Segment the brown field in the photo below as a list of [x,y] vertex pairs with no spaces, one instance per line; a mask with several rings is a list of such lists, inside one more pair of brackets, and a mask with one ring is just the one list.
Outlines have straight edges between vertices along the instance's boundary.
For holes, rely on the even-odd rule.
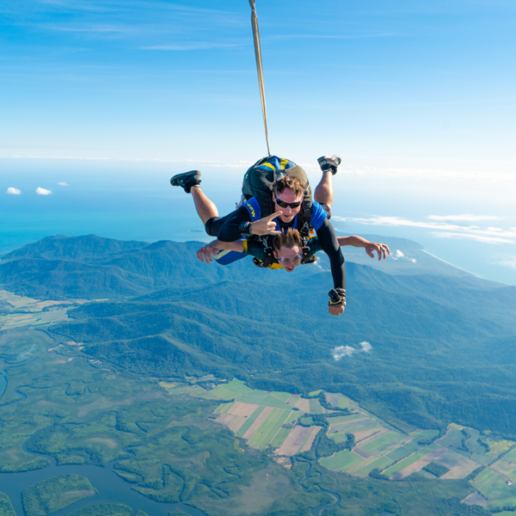
[[318,433],[322,428],[323,427],[314,426],[313,428],[312,426],[312,431],[306,442],[300,451],[301,452],[309,451],[311,449],[313,442],[315,439]]
[[353,450],[353,452],[362,457],[365,459],[367,459],[371,457],[371,454],[357,447],[356,446]]
[[365,442],[368,437],[377,438],[379,433],[380,427],[375,427],[377,428],[374,428],[357,432],[353,432],[355,436],[356,443],[360,442],[361,445],[365,444]]
[[425,466],[449,452],[450,451],[446,448],[441,447],[436,450],[432,452],[400,471],[391,476],[391,480],[397,480],[402,479],[408,476],[413,473],[420,471]]
[[258,405],[238,402],[234,402],[226,412],[220,413],[216,419],[217,422],[227,427],[232,431],[236,433],[245,422],[254,412],[258,407]]
[[258,405],[254,404],[243,403],[236,401],[231,408],[226,412],[237,416],[246,417],[250,417],[258,407]]
[[453,451],[449,451],[449,453],[439,459],[438,463],[447,467],[451,470],[440,478],[444,479],[461,479],[465,477],[480,466],[479,464]]
[[371,435],[365,438],[359,439],[357,436],[361,433],[367,432],[365,431],[356,433],[355,436],[356,441],[361,441],[359,446],[362,446],[376,439],[389,432],[389,430],[385,428],[378,432],[378,428],[373,428],[375,429],[370,429],[369,432],[372,431],[377,432],[373,434],[375,435]]
[[243,424],[245,422],[246,418],[232,414],[228,413],[224,413],[219,415],[215,421],[225,426],[235,433],[236,433]]
[[341,432],[346,431],[346,425],[349,425],[350,423],[354,423],[369,419],[370,418],[368,418],[364,416],[363,418],[359,418],[334,424],[331,424],[329,428],[329,432],[331,432],[334,430]]
[[326,393],[326,398],[328,403],[334,407],[338,407],[338,402],[339,398],[336,394]]
[[314,439],[317,432],[323,427],[303,427],[298,425],[293,428],[281,446],[274,453],[278,455],[282,455],[291,456],[296,454],[307,438],[310,438],[312,433],[316,428],[315,434],[313,437]]
[[267,417],[272,410],[273,410],[272,407],[265,407],[265,408],[261,414],[259,415],[255,421],[243,436],[244,439],[249,440],[253,437],[254,434],[262,423]]
[[310,412],[309,399],[300,398],[296,404],[296,407],[301,411],[308,413]]

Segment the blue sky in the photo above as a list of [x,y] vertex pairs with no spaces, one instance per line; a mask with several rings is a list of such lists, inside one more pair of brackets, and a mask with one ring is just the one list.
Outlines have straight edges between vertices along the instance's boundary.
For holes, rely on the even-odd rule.
[[[482,266],[473,272],[516,284],[516,209],[515,93],[516,4],[513,0],[381,1],[358,2],[323,0],[318,2],[257,0],[264,61],[271,152],[299,162],[317,181],[317,156],[338,153],[345,163],[336,179],[337,197],[334,210],[351,231],[408,235],[449,260],[472,270],[469,262],[462,264],[463,254],[482,256]],[[57,172],[62,181],[72,184],[85,175],[157,179],[185,169],[199,168],[205,172],[205,185],[226,180],[232,201],[244,168],[266,153],[247,0],[168,2],[162,1],[0,0],[0,189],[16,188],[28,195],[20,186],[41,175],[29,188],[32,196],[38,186],[55,192],[56,182],[45,184],[45,174]]]

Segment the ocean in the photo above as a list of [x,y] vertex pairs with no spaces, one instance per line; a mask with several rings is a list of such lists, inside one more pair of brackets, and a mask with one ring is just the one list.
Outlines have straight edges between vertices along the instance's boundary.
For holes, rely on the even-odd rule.
[[[171,187],[169,181],[173,174],[185,171],[184,166],[168,164],[75,162],[55,162],[0,160],[0,255],[45,237],[58,234],[71,236],[89,234],[118,239],[151,242],[163,240],[207,242],[211,240],[196,214],[191,197],[181,189]],[[513,242],[488,243],[432,229],[428,224],[430,215],[447,215],[451,213],[471,213],[474,206],[481,205],[482,214],[500,214],[500,222],[485,221],[485,225],[500,225],[500,231],[511,231],[516,222],[509,214],[515,210],[501,196],[488,198],[480,190],[457,197],[448,185],[443,194],[400,182],[372,183],[360,176],[335,175],[335,197],[332,222],[339,235],[370,234],[408,238],[422,244],[429,253],[477,276],[516,286],[516,263]],[[221,170],[214,168],[204,171],[202,189],[218,205],[221,216],[233,210],[239,198],[242,177],[245,166],[240,169]],[[16,188],[22,192],[18,195],[7,195],[7,188]],[[38,188],[52,191],[50,195],[37,195]],[[314,185],[320,174],[311,172],[310,179]],[[384,216],[391,217],[388,223],[381,222]]]

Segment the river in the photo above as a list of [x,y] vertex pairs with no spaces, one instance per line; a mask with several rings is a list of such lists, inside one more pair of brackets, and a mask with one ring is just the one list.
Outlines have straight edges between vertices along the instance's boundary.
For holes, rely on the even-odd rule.
[[[174,511],[183,512],[191,516],[208,516],[204,512],[188,504],[182,503],[167,503],[157,502],[142,495],[133,489],[131,484],[119,477],[113,470],[113,462],[104,467],[89,465],[58,465],[53,457],[32,452],[24,445],[24,451],[32,455],[46,458],[50,461],[51,465],[43,469],[28,472],[14,473],[0,473],[0,490],[9,496],[17,516],[26,516],[22,504],[22,493],[24,489],[54,476],[73,473],[87,477],[91,483],[97,490],[98,494],[75,503],[64,509],[53,513],[52,516],[67,516],[80,508],[100,503],[123,504],[128,506],[135,510],[142,510],[150,516],[168,516],[169,512]],[[333,497],[335,501],[329,504],[323,504],[311,509],[312,516],[321,516],[322,511],[340,506],[341,497],[338,493],[329,491],[319,488],[321,492],[326,493]],[[0,400],[7,387],[6,371],[0,371]],[[299,486],[306,492],[311,492],[301,483],[307,480],[312,465],[309,463],[303,478],[298,481]],[[19,392],[20,398],[9,403],[16,403],[26,397],[23,393]],[[387,513],[378,516],[396,516]]]

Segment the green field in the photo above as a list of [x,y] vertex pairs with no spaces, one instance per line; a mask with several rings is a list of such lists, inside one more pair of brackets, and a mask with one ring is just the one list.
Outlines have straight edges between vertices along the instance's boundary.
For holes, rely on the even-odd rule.
[[436,430],[420,430],[413,432],[409,435],[413,436],[416,441],[423,441],[432,439],[437,436],[439,432]]
[[359,445],[361,449],[371,454],[382,451],[389,447],[395,442],[401,440],[401,435],[397,433],[393,432],[389,432],[373,440],[362,446]]
[[345,450],[344,451],[338,452],[334,455],[330,457],[324,458],[320,460],[320,464],[325,467],[332,470],[342,471],[346,471],[350,468],[358,464],[365,459],[352,452]]
[[398,448],[391,452],[387,456],[394,462],[396,462],[403,459],[407,457],[416,451],[421,447],[416,440],[413,440],[408,443]]
[[366,419],[361,421],[351,422],[333,429],[339,431],[336,433],[332,433],[330,436],[338,442],[339,436],[349,432],[354,433],[360,432],[366,430],[371,430],[376,428],[380,431],[382,427],[374,420],[370,419]]
[[515,447],[503,456],[503,460],[510,462],[516,463],[516,447]]
[[349,415],[333,417],[329,418],[328,421],[332,425],[340,423],[347,422],[354,420],[359,419],[364,417],[363,414],[353,414]]
[[356,470],[356,474],[362,476],[368,476],[370,472],[374,469],[379,469],[377,470],[382,471],[386,468],[393,464],[392,460],[386,456],[384,456],[365,466],[357,471]]
[[510,478],[513,482],[516,481],[516,464],[511,462],[507,462],[503,459],[491,464],[491,468],[505,475]]
[[247,431],[254,423],[260,414],[265,410],[265,406],[259,406],[253,413],[239,429],[236,435],[239,437],[243,437],[243,436]]
[[474,483],[479,486],[485,483],[491,482],[496,480],[498,474],[490,468],[486,468],[478,474],[474,480]]
[[62,509],[80,500],[93,496],[97,492],[86,477],[73,474],[67,474],[50,478],[25,489],[22,494],[22,498],[24,510],[27,516],[45,516]]
[[391,477],[395,474],[422,458],[422,456],[416,453],[397,463],[383,472],[385,476]]
[[249,442],[250,445],[262,450],[266,448],[276,434],[280,429],[290,414],[290,412],[282,409],[273,409],[258,428]]
[[[210,393],[201,387],[219,381],[212,376],[193,377],[140,375],[86,354],[88,350],[65,338],[26,328],[0,333],[1,367],[7,371],[8,385],[2,404],[22,399],[17,389],[26,396],[21,403],[0,406],[0,466],[5,472],[42,468],[48,464],[48,460],[24,453],[24,443],[32,451],[52,456],[61,464],[106,464],[113,461],[116,473],[132,483],[132,487],[149,498],[160,501],[184,501],[205,511],[208,516],[243,516],[251,511],[258,516],[273,514],[309,514],[310,508],[332,500],[314,486],[338,491],[346,502],[346,516],[366,516],[371,506],[393,512],[392,499],[401,490],[412,491],[409,482],[392,483],[337,474],[321,466],[313,456],[316,448],[288,462],[291,470],[277,464],[267,455],[247,446],[227,430],[212,421],[213,417],[232,409],[232,403],[216,403],[208,398],[247,400],[257,404],[266,402],[273,409],[255,437],[259,447],[264,447],[270,438],[277,447],[290,431],[281,425],[280,406],[289,414],[284,424],[292,423],[303,411],[291,409],[301,399],[286,392],[253,390],[240,381],[221,382]],[[452,513],[436,511],[447,506],[447,499],[464,498],[472,489],[464,482],[450,481],[445,483],[418,483],[418,500],[399,497],[402,513],[425,515]],[[348,471],[357,469],[364,475],[373,467],[390,467],[390,460],[376,451],[368,467],[362,458],[347,450],[321,460]],[[54,495],[51,503],[43,498],[53,490],[68,493],[67,502],[85,494],[87,489],[65,490],[71,486],[61,485],[43,489],[37,485],[39,499],[28,490],[25,494],[27,502],[35,501],[35,512],[46,513],[63,499]],[[366,428],[383,429],[382,424],[365,413],[326,419],[328,424],[334,420],[349,421],[356,431]],[[96,506],[76,512],[75,516],[107,514],[129,514],[124,506]],[[304,484],[313,491],[301,492],[297,481],[304,477],[307,459],[312,465]],[[322,411],[318,399],[301,401],[312,413]],[[336,404],[357,407],[344,396],[332,395]],[[262,403],[246,422],[249,426],[266,407]],[[344,425],[340,433],[343,437],[349,429]],[[358,417],[370,417],[364,422],[357,422]],[[132,454],[123,452],[130,447]]]

